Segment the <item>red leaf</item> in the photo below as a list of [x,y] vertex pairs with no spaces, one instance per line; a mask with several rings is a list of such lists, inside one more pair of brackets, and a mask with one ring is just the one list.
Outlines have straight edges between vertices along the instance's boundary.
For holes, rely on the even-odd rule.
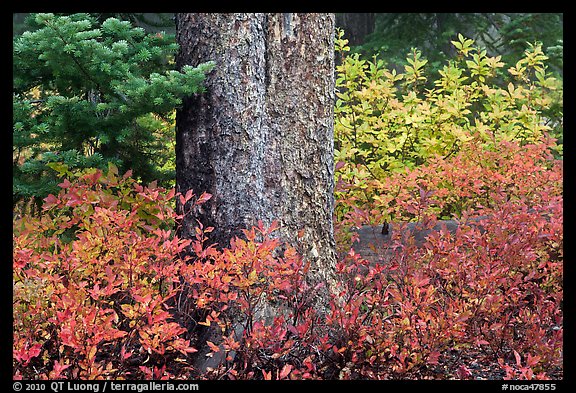
[[68,196],[68,201],[66,202],[66,206],[72,207],[74,206],[81,205],[82,204],[82,200],[81,200],[79,195],[75,192],[70,192],[66,195]]
[[522,367],[521,362],[521,357],[519,353],[515,350],[512,352],[514,352],[515,360],[516,358],[516,363],[518,367]]
[[148,368],[150,367],[143,366],[139,366],[139,369],[145,374],[146,378],[151,379],[152,379],[152,369]]
[[68,179],[64,179],[64,181],[63,182],[58,184],[58,186],[64,189],[68,188],[72,185],[71,184]]
[[123,180],[125,180],[130,177],[132,176],[133,172],[131,169],[127,171],[123,176]]
[[30,260],[33,253],[33,249],[22,249],[15,252],[16,256],[13,260],[13,264],[14,268],[19,269],[21,269],[25,267]]
[[124,347],[123,345],[120,352],[120,356],[122,360],[125,360],[131,356],[132,356],[133,353],[130,351],[126,351],[125,345]]
[[284,365],[284,366],[280,372],[279,377],[279,379],[283,379],[287,377],[290,373],[292,369],[293,366],[289,364]]
[[458,369],[457,370],[457,374],[460,379],[468,379],[470,378],[472,374],[470,370],[464,365],[460,365]]
[[212,196],[213,195],[206,192],[203,192],[199,198],[197,199],[196,204],[202,204],[206,202],[210,199],[211,199]]
[[298,330],[293,325],[289,324],[288,323],[287,328],[292,334],[297,335],[298,335]]
[[167,200],[169,200],[173,198],[175,194],[175,188],[174,188],[170,189],[170,190],[166,196]]
[[28,365],[31,359],[39,355],[41,351],[41,344],[36,343],[31,348],[27,348],[27,344],[19,350],[14,350],[13,353],[15,358],[26,366]]
[[45,199],[44,197],[45,206],[44,206],[45,208],[55,204],[59,201],[57,197],[52,194],[49,194]]
[[527,355],[526,366],[528,367],[532,367],[536,365],[539,361],[541,357],[542,356],[532,356],[532,355],[528,353]]
[[187,191],[184,197],[184,203],[185,203],[191,199],[193,195],[194,195],[192,190],[191,189]]
[[166,368],[166,367],[165,363],[163,366],[159,368],[155,366],[154,367],[154,375],[155,379],[164,379],[162,378],[161,378],[165,372]]
[[139,294],[134,294],[133,296],[136,301],[145,305],[148,305],[152,299],[152,295],[148,293],[144,296],[138,295]]
[[102,178],[102,172],[98,171],[95,172],[90,174],[86,174],[85,179],[88,180],[89,184],[96,184],[96,183],[101,176]]
[[440,355],[440,353],[436,351],[430,353],[427,359],[428,364],[433,365],[434,365],[438,364],[438,360]]
[[277,220],[274,220],[270,225],[268,229],[267,233],[271,233],[275,231],[279,228],[279,224]]
[[341,354],[346,351],[346,347],[342,347],[338,349],[339,348],[335,345],[333,345],[332,350],[335,352],[333,353]]
[[61,372],[72,366],[69,364],[60,364],[58,360],[55,360],[53,367],[53,370],[51,374],[51,379],[60,379],[62,376]]

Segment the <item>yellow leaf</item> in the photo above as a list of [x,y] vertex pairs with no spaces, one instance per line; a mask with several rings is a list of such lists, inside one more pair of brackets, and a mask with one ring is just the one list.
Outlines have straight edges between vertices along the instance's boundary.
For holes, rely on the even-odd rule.
[[96,346],[92,346],[89,351],[88,354],[88,358],[89,360],[94,358],[96,354],[96,350],[97,350]]

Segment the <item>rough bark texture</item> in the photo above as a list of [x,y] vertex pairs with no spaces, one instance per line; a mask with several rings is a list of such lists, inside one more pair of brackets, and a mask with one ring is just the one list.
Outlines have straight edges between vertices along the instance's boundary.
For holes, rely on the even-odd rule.
[[177,191],[184,193],[191,188],[198,195],[204,191],[211,193],[213,198],[184,223],[180,236],[193,237],[196,218],[206,225],[216,227],[210,239],[223,247],[228,245],[231,237],[242,234],[241,229],[250,227],[261,220],[267,225],[277,220],[280,228],[277,234],[281,240],[293,245],[311,265],[308,278],[311,283],[324,282],[329,288],[333,281],[335,265],[335,247],[332,222],[333,204],[333,148],[334,58],[333,52],[334,18],[333,14],[176,14],[177,40],[180,46],[177,66],[194,65],[207,61],[216,61],[216,66],[206,80],[207,91],[186,101],[177,115]]
[[[187,223],[183,235],[191,237],[196,219],[215,228],[212,239],[225,247],[230,238],[261,220],[266,224],[278,220],[281,239],[298,246],[300,252],[311,261],[318,279],[331,270],[335,259],[332,221],[333,203],[333,40],[334,18],[328,14],[177,14],[178,38],[181,49],[177,65],[192,65],[211,60],[217,64],[207,80],[207,92],[187,101],[177,115],[177,190],[183,193],[192,188],[197,195],[205,190],[213,195],[212,200]],[[298,240],[297,232],[304,229],[304,237]]]

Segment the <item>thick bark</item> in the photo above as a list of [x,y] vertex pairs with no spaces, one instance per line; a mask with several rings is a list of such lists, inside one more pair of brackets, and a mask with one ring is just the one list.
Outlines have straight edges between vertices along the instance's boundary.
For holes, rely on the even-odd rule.
[[[196,194],[206,191],[214,195],[204,209],[197,212],[185,225],[183,235],[191,237],[196,219],[215,228],[213,240],[226,247],[230,238],[261,220],[266,224],[278,220],[281,239],[297,246],[306,258],[310,259],[320,280],[323,270],[329,271],[335,260],[332,221],[333,197],[333,16],[323,14],[179,14],[177,18],[178,38],[181,50],[178,60],[179,66],[213,60],[217,64],[207,81],[207,92],[187,101],[177,115],[177,190],[183,193],[192,188]],[[304,237],[298,240],[297,232],[304,229]]]
[[277,234],[281,240],[294,246],[311,265],[307,278],[312,284],[323,282],[329,289],[333,282],[335,263],[335,246],[332,223],[333,203],[333,150],[334,58],[333,53],[334,19],[333,14],[177,14],[177,38],[180,48],[177,63],[179,67],[213,60],[217,64],[206,80],[207,91],[186,101],[177,114],[177,191],[184,193],[191,188],[197,195],[205,191],[213,195],[202,210],[195,211],[184,224],[180,236],[193,237],[196,220],[215,228],[210,239],[225,248],[233,236],[242,236],[241,229],[250,227],[261,220],[267,225],[277,220],[280,228]]

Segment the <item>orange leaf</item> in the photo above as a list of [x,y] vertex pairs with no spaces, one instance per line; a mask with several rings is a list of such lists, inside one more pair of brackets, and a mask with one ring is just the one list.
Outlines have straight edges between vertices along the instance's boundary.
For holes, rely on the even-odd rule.
[[198,324],[205,326],[210,326],[210,321],[208,318],[206,321],[202,322],[198,322]]
[[216,345],[210,341],[206,341],[206,342],[212,351],[216,353],[220,352],[220,347]]
[[88,360],[95,358],[96,353],[97,349],[96,346],[91,346],[89,351],[88,352],[88,357],[87,355]]

